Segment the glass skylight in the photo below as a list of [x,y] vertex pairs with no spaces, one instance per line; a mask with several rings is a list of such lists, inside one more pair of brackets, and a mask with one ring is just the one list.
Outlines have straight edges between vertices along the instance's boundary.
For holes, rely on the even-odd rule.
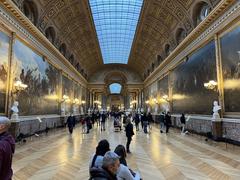
[[110,88],[110,93],[113,94],[120,94],[122,86],[121,85],[117,83],[114,83],[109,86]]
[[101,50],[103,58],[104,64],[113,63],[120,63],[127,64],[133,40],[141,9],[144,0],[89,0],[94,21]]

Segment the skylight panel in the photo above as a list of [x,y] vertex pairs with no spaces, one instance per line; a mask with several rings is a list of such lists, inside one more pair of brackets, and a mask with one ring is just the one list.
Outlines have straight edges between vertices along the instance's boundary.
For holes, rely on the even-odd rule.
[[131,49],[139,17],[143,2],[143,0],[89,0],[95,25],[100,46],[103,58],[104,64],[113,63],[120,63],[127,64]]

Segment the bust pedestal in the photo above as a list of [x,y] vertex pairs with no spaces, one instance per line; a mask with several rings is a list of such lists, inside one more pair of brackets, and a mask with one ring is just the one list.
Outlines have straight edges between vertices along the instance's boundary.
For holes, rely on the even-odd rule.
[[217,141],[221,139],[222,137],[222,122],[220,117],[218,113],[214,113],[213,115],[212,122],[212,131],[213,139]]

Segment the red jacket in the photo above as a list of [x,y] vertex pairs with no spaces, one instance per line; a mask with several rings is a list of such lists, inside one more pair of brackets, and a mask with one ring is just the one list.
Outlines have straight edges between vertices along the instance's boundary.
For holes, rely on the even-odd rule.
[[11,166],[12,164],[12,158],[15,148],[15,141],[14,139],[9,133],[5,132],[1,134],[0,135],[0,180],[11,180],[13,173]]

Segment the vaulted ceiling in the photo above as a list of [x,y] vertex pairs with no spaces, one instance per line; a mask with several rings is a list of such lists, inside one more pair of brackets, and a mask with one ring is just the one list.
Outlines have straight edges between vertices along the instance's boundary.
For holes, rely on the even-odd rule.
[[[180,28],[185,34],[185,36],[191,32],[197,24],[194,21],[194,11],[196,11],[196,5],[200,2],[206,2],[212,9],[221,0],[144,0],[135,35],[127,65],[129,66],[143,76],[152,65],[154,63],[155,67],[158,65],[157,60],[157,55],[161,56],[162,61],[168,54],[166,52],[166,45],[170,53],[173,49],[177,46],[179,42],[175,36]],[[59,49],[64,44],[66,44],[67,52],[64,56],[68,59],[72,56],[74,56],[73,66],[79,63],[81,67],[86,73],[89,76],[104,66],[103,60],[90,6],[89,0],[25,0],[25,2],[35,3],[37,8],[33,11],[37,11],[36,26],[46,35],[46,28],[53,27],[56,35],[55,41],[52,43]],[[24,11],[23,0],[13,0],[23,12]]]

